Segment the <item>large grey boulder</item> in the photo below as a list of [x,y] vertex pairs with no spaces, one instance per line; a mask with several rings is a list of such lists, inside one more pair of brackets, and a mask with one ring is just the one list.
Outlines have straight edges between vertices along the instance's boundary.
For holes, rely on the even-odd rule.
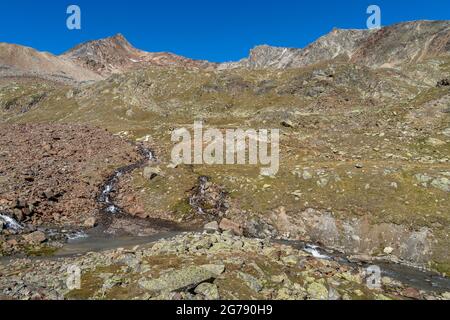
[[184,268],[180,270],[171,271],[162,275],[158,279],[144,280],[139,281],[139,285],[143,288],[154,293],[167,292],[182,290],[187,290],[195,287],[202,283],[217,278],[224,270],[224,265],[202,265],[200,266],[192,266]]

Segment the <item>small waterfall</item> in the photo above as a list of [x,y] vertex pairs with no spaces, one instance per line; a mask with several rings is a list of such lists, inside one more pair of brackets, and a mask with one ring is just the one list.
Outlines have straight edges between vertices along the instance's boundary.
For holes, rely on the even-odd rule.
[[113,175],[107,180],[105,185],[104,185],[98,200],[103,206],[104,208],[103,210],[109,213],[113,214],[123,212],[119,207],[115,205],[111,198],[111,193],[115,191],[115,187],[119,182],[119,178],[125,174],[127,174],[138,168],[143,166],[148,161],[155,160],[155,154],[150,150],[139,146],[139,153],[143,156],[142,160],[134,164],[123,167],[115,171]]
[[330,259],[330,257],[326,255],[320,253],[318,249],[320,248],[316,245],[306,244],[303,250],[306,252],[310,253],[313,257],[320,259]]
[[206,191],[206,186],[208,182],[208,177],[204,176],[200,176],[202,177],[199,177],[199,185],[196,193],[192,194],[189,198],[189,202],[190,206],[196,210],[198,214],[202,215],[205,214],[200,204],[201,200],[205,195]]
[[81,231],[74,231],[76,232],[72,232],[66,235],[68,240],[71,241],[75,241],[81,239],[87,238],[89,237],[85,232]]
[[5,215],[0,214],[0,220],[2,220],[4,222],[7,229],[10,229],[15,231],[19,231],[23,229],[23,226],[18,223],[17,221],[10,217]]
[[111,194],[114,190],[114,186],[118,184],[119,178],[122,174],[120,170],[119,170],[114,173],[114,175],[109,178],[107,182],[104,186],[100,196],[99,201],[105,205],[105,210],[110,213],[115,213],[120,211],[118,207],[116,207],[112,201],[110,196]]

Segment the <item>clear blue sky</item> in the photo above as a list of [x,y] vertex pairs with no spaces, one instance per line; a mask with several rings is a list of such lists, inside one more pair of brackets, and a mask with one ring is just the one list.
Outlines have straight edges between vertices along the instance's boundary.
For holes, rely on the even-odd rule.
[[[272,0],[167,0],[109,0],[19,0],[11,1],[0,0],[0,42],[16,43],[59,54],[81,42],[105,37],[121,32],[136,47],[149,51],[169,51],[192,58],[219,61],[237,60],[247,55],[249,50],[256,45],[263,44],[293,47],[302,47],[334,28],[365,28],[367,19],[366,8],[371,4],[378,4],[382,10],[382,25],[389,25],[397,22],[421,19],[443,20],[450,19],[450,0]],[[69,4],[78,4],[82,11],[82,31],[69,31],[66,27],[66,10]]]

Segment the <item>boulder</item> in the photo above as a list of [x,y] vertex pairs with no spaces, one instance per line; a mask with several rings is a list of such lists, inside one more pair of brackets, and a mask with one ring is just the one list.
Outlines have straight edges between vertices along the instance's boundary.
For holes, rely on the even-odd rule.
[[287,119],[286,119],[282,121],[281,124],[283,127],[292,128],[295,126],[293,122],[291,120]]
[[31,244],[39,244],[45,242],[47,239],[46,234],[40,231],[36,231],[34,232],[23,236],[23,237],[25,241]]
[[389,254],[388,255],[392,253],[394,250],[392,247],[387,247],[386,248],[385,247],[383,251],[385,254]]
[[215,284],[207,283],[201,283],[200,285],[196,287],[194,291],[195,293],[203,295],[207,300],[217,300],[220,298],[218,289],[216,285]]
[[308,286],[307,291],[308,295],[311,300],[327,300],[329,297],[329,293],[327,288],[322,284],[318,282],[313,282]]
[[313,178],[313,176],[308,170],[304,170],[302,176],[304,180],[309,180]]
[[212,222],[205,224],[204,229],[205,231],[213,233],[219,230],[219,226],[217,222],[216,221],[212,221]]
[[18,209],[14,209],[13,211],[15,220],[19,222],[20,222],[24,220],[24,216],[22,210]]
[[444,145],[446,144],[446,142],[436,138],[431,138],[427,139],[426,143],[431,146],[435,146],[433,147]]
[[27,207],[27,203],[25,199],[21,198],[17,199],[16,200],[15,208],[21,209]]
[[255,292],[260,292],[263,288],[263,286],[259,280],[253,276],[249,274],[239,271],[238,274],[238,276],[249,288]]
[[178,270],[167,272],[157,279],[146,280],[140,280],[139,285],[144,289],[155,293],[176,291],[185,289],[188,290],[195,287],[204,282],[217,278],[220,274],[219,272],[224,270],[223,266],[214,267],[213,265],[204,265],[200,266],[191,266]]
[[450,128],[447,128],[443,130],[442,133],[444,135],[447,137],[450,137]]
[[434,179],[431,184],[432,186],[441,190],[445,192],[450,192],[450,179],[449,179],[445,177],[439,177],[441,178]]
[[146,218],[146,214],[145,209],[142,205],[137,204],[133,206],[129,209],[129,213],[133,216],[136,216],[140,218]]
[[90,228],[94,228],[97,224],[97,220],[93,217],[91,217],[85,220],[83,225],[85,226],[83,227]]
[[416,289],[411,287],[407,287],[402,291],[402,295],[408,298],[419,300],[417,299],[421,299],[421,295],[419,291],[419,290]]
[[160,168],[158,167],[157,167],[148,166],[144,168],[143,174],[144,178],[149,179],[153,179],[158,176],[161,175],[162,172]]
[[234,233],[234,234],[238,236],[242,236],[243,234],[243,229],[241,225],[230,220],[226,218],[223,218],[220,223],[219,226],[220,230],[225,231],[230,231]]
[[446,291],[448,292],[444,292],[442,295],[442,297],[446,300],[450,300],[450,292]]

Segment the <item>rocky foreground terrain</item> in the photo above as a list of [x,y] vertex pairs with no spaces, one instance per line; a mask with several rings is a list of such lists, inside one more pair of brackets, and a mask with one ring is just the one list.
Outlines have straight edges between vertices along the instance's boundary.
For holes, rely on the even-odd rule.
[[[238,62],[218,64],[193,60],[166,53],[150,53],[135,48],[121,35],[82,44],[58,57],[16,45],[0,44],[0,200],[0,295],[15,299],[129,298],[212,299],[218,298],[309,299],[448,299],[450,264],[450,23],[446,21],[418,21],[394,25],[377,30],[335,30],[303,49],[260,46],[251,51],[250,56]],[[171,163],[171,133],[178,128],[191,129],[197,119],[202,119],[205,128],[280,129],[280,171],[274,176],[261,175],[259,165],[187,165]],[[399,267],[401,271],[384,270],[381,290],[367,289],[365,266],[382,262]],[[67,267],[74,264],[82,267],[82,289],[69,291],[65,283]],[[299,241],[327,249],[328,257],[295,244]],[[415,283],[420,277],[428,286]],[[198,233],[206,228],[211,234]]]
[[[91,252],[80,257],[46,260],[18,259],[0,267],[1,276],[0,283],[2,298],[12,299],[154,299],[177,300],[258,299],[301,300],[307,299],[320,300],[328,299],[333,300],[374,299],[380,300],[401,299],[450,299],[449,292],[435,293],[417,289],[403,284],[389,277],[382,277],[380,289],[368,289],[365,280],[366,274],[364,269],[327,260],[315,258],[310,254],[289,246],[273,244],[267,241],[237,237],[228,232],[210,234],[188,233],[166,240],[160,240],[152,245],[138,246],[97,253]],[[69,290],[67,286],[67,271],[72,266],[77,266],[82,269],[81,288]]]

